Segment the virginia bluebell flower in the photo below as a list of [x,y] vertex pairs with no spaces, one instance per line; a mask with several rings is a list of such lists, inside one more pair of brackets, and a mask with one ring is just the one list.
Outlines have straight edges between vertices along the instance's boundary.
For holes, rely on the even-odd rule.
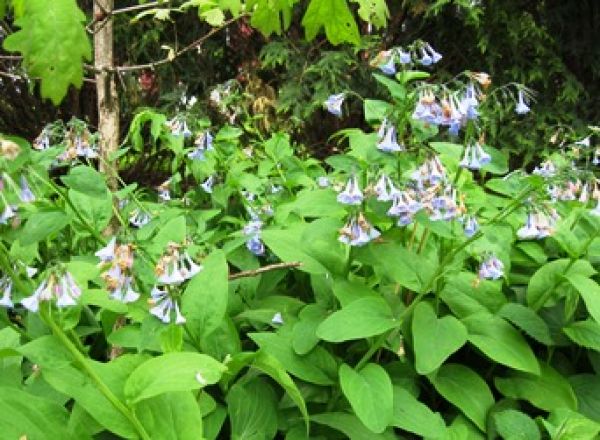
[[363,194],[360,189],[358,183],[356,176],[352,176],[348,181],[345,188],[342,192],[338,194],[337,199],[339,203],[350,205],[360,205],[363,200]]
[[167,251],[158,261],[155,268],[158,283],[165,285],[177,285],[193,277],[202,270],[202,266],[195,263],[189,255],[187,251],[182,253],[178,244],[170,242]]
[[11,206],[13,205],[6,204],[4,210],[0,216],[0,224],[7,224],[10,219],[16,216],[16,206]]
[[556,167],[552,161],[548,160],[542,162],[539,167],[536,166],[533,171],[533,174],[539,175],[543,177],[548,178],[554,177],[556,173]]
[[430,55],[425,49],[426,48],[422,48],[421,51],[421,57],[419,60],[420,64],[422,64],[424,66],[429,66],[433,63],[433,59]]
[[578,141],[574,142],[574,144],[587,148],[590,147],[591,143],[591,135],[588,135],[588,136]]
[[319,176],[317,179],[317,185],[322,188],[326,188],[330,186],[330,181],[328,177],[326,176]]
[[[396,128],[392,124],[388,124],[386,120],[381,126],[384,127],[385,133],[382,137],[377,144],[377,148],[381,151],[390,153],[395,152],[403,151],[405,150],[404,146],[399,144],[397,140]],[[380,128],[378,134],[381,134],[381,127]],[[384,126],[387,125],[387,127]]]
[[348,223],[340,230],[339,241],[352,246],[362,246],[379,237],[381,233],[371,225],[368,222],[365,218],[362,213],[356,217],[352,217]]
[[593,159],[592,160],[592,164],[595,165],[599,165],[600,163],[600,148],[597,148],[594,153]]
[[155,285],[151,292],[151,296],[149,303],[154,306],[150,309],[150,313],[155,316],[163,322],[167,324],[172,321],[172,312],[175,311],[175,323],[179,325],[185,324],[186,320],[179,310],[179,306],[176,300],[172,298],[167,289],[168,288],[161,289]]
[[192,133],[188,126],[186,121],[184,117],[180,116],[176,116],[169,121],[168,120],[166,124],[170,131],[173,136],[179,136],[183,135],[186,139],[187,138],[191,137]]
[[393,200],[395,196],[399,194],[398,189],[394,186],[392,181],[386,174],[382,174],[380,178],[373,188],[373,190],[377,196],[377,200],[385,202]]
[[328,97],[324,104],[327,110],[332,114],[338,117],[342,117],[342,106],[344,101],[345,95],[344,93],[338,93],[340,94],[335,94]]
[[412,62],[412,58],[410,52],[404,52],[402,48],[398,47],[396,50],[400,63],[406,65],[406,64],[410,64]]
[[88,141],[83,139],[79,135],[75,139],[75,151],[77,156],[82,157],[89,159],[93,159],[98,157],[97,151],[90,145]]
[[210,194],[213,190],[214,181],[214,177],[215,176],[211,175],[200,185],[205,192]]
[[393,51],[385,51],[384,56],[387,58],[384,63],[383,63],[378,66],[381,71],[385,74],[388,75],[394,75],[396,72],[395,62],[394,55]]
[[37,150],[41,151],[50,148],[50,129],[49,127],[45,127],[39,135],[35,139],[32,144],[32,147]]
[[281,313],[277,311],[271,320],[271,323],[276,325],[280,325],[284,324],[284,321]]
[[539,211],[535,212],[529,212],[524,226],[517,231],[517,235],[519,239],[541,239],[549,236],[553,234],[556,221],[559,219],[558,215],[555,210],[551,210],[547,213]]
[[478,170],[480,169],[491,161],[491,157],[488,153],[484,151],[480,143],[476,142],[473,144],[469,145],[465,148],[465,152],[463,158],[459,164],[461,167],[466,168],[473,170]]
[[170,179],[157,186],[158,196],[161,200],[166,202],[171,200],[170,190],[169,185],[170,187]]
[[479,230],[479,226],[477,220],[475,216],[468,216],[465,221],[464,224],[464,231],[465,235],[469,238],[473,236]]
[[489,279],[496,280],[504,276],[504,264],[496,256],[492,254],[485,260],[481,264],[479,271],[479,279]]
[[20,180],[20,192],[19,197],[21,201],[25,203],[29,203],[35,201],[35,196],[32,191],[25,176],[21,175]]
[[13,308],[15,304],[11,300],[13,283],[10,277],[4,275],[0,280],[0,292],[2,293],[2,297],[0,299],[0,306],[7,308]]
[[112,238],[106,246],[97,251],[94,255],[99,258],[101,263],[107,263],[112,262],[115,258],[116,241],[116,237],[112,237]]
[[435,50],[428,42],[425,46],[431,56],[432,62],[434,64],[440,61],[443,57],[441,54],[436,51]]
[[600,198],[597,198],[596,206],[592,209],[590,210],[590,214],[591,214],[597,217],[600,217]]
[[518,101],[515,108],[515,112],[520,115],[527,114],[530,110],[529,106],[526,103],[524,98],[524,94],[522,90],[518,90]]
[[478,111],[478,107],[479,103],[477,97],[477,93],[474,84],[470,83],[467,87],[465,91],[464,95],[459,104],[459,109],[466,119],[471,120],[477,119],[479,115]]
[[246,246],[248,250],[252,253],[257,256],[261,256],[265,254],[265,248],[264,244],[261,240],[259,234],[256,234],[246,241]]
[[81,295],[81,290],[76,283],[70,272],[65,272],[59,277],[53,273],[45,280],[41,283],[32,295],[21,300],[21,304],[27,309],[32,312],[38,312],[40,301],[48,301],[54,298],[56,301],[56,306],[60,308],[77,305],[77,300]]
[[419,100],[413,112],[412,117],[414,119],[422,121],[429,124],[438,125],[442,119],[442,107],[437,103],[435,95],[430,91],[425,92],[421,92]]
[[139,228],[143,227],[151,221],[151,217],[149,213],[142,211],[138,209],[136,209],[131,212],[129,220],[132,225]]

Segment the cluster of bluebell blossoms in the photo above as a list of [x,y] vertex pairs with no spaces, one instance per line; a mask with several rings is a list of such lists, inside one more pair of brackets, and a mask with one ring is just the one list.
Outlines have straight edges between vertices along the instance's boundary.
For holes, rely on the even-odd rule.
[[62,308],[76,305],[78,300],[81,295],[81,290],[73,277],[67,270],[61,273],[53,272],[45,279],[39,285],[32,295],[21,300],[21,305],[31,312],[36,312],[39,310],[40,302],[55,300],[57,307]]
[[[65,150],[57,157],[57,161],[52,165],[57,165],[61,162],[70,162],[76,159],[96,159],[98,156],[96,141],[97,136],[92,134],[87,127],[82,121],[73,120],[68,123],[66,132],[61,133],[61,139],[57,142],[65,145]],[[41,132],[32,143],[32,147],[36,150],[41,151],[49,149],[52,145],[52,126],[48,124]]]
[[437,63],[444,57],[438,52],[428,43],[419,43],[410,48],[396,47],[386,50],[380,52],[370,64],[380,69],[383,74],[392,75],[396,74],[398,64],[405,67],[416,64],[427,67]]
[[18,204],[14,204],[9,201],[9,195],[4,193],[9,187],[13,190],[10,194],[14,193],[19,202],[25,204],[36,201],[36,197],[31,188],[27,179],[24,175],[21,175],[19,181],[19,185],[16,184],[8,174],[4,173],[2,177],[0,177],[0,200],[4,206],[2,213],[0,213],[0,224],[7,224],[12,219],[17,217],[18,209]]
[[263,256],[265,253],[265,247],[260,237],[261,230],[263,226],[263,222],[256,215],[251,212],[251,220],[244,226],[243,231],[244,235],[248,238],[246,242],[246,246],[249,251],[253,254],[257,256]]
[[106,271],[102,275],[111,298],[124,303],[129,303],[137,301],[140,296],[133,288],[133,278],[132,269],[134,261],[133,245],[129,244],[122,244],[118,245],[114,236],[107,245],[95,253],[95,256],[99,258],[101,266],[106,267]]

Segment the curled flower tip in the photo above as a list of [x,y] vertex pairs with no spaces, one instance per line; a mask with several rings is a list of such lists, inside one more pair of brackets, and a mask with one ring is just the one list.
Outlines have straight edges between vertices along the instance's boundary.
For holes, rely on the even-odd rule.
[[338,117],[342,117],[342,105],[344,101],[345,95],[344,93],[338,93],[340,94],[335,94],[328,97],[324,104],[328,112]]
[[348,181],[345,188],[342,192],[338,194],[337,199],[338,202],[343,204],[350,205],[360,205],[363,200],[363,194],[359,187],[358,182],[356,176],[352,176]]
[[215,180],[213,175],[211,175],[200,185],[205,192],[211,194],[213,190],[214,183],[214,179]]
[[485,260],[481,265],[479,271],[479,279],[489,279],[496,280],[504,276],[504,265],[496,256],[492,255]]
[[518,99],[517,104],[515,108],[515,112],[520,115],[527,114],[530,110],[529,106],[526,103],[524,98],[524,94],[522,90],[519,90],[518,95]]

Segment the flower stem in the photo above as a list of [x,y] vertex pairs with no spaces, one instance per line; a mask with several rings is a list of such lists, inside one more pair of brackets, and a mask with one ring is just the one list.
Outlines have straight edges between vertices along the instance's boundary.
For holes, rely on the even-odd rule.
[[95,384],[99,391],[110,401],[112,405],[128,419],[142,440],[152,440],[139,420],[131,410],[122,402],[115,395],[91,366],[89,365],[88,360],[78,349],[53,319],[48,312],[43,309],[40,312],[41,317],[51,329],[53,333],[67,349],[71,354],[77,363],[85,372]]

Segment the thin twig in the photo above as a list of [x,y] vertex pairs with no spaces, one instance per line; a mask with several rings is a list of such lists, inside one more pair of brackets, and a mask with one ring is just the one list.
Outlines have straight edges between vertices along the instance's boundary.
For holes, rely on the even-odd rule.
[[224,22],[221,26],[213,28],[207,33],[201,37],[175,53],[173,55],[154,62],[136,65],[128,66],[107,67],[107,66],[100,68],[87,64],[83,66],[88,70],[97,73],[102,71],[111,72],[126,72],[150,69],[152,70],[159,66],[173,62],[177,58],[191,50],[200,46],[205,41],[234,22],[247,15],[248,14],[242,14]]
[[238,272],[230,275],[228,277],[229,280],[234,280],[240,278],[257,276],[263,273],[271,271],[283,269],[300,267],[303,264],[299,262],[286,262],[282,263],[278,263],[265,266],[261,267],[257,269]]
[[[4,77],[9,78],[14,80],[25,81],[37,80],[41,80],[41,78],[34,77],[30,77],[22,75],[15,74],[0,70],[0,77]],[[91,83],[95,84],[96,83],[95,79],[83,77],[83,81],[87,83]]]

